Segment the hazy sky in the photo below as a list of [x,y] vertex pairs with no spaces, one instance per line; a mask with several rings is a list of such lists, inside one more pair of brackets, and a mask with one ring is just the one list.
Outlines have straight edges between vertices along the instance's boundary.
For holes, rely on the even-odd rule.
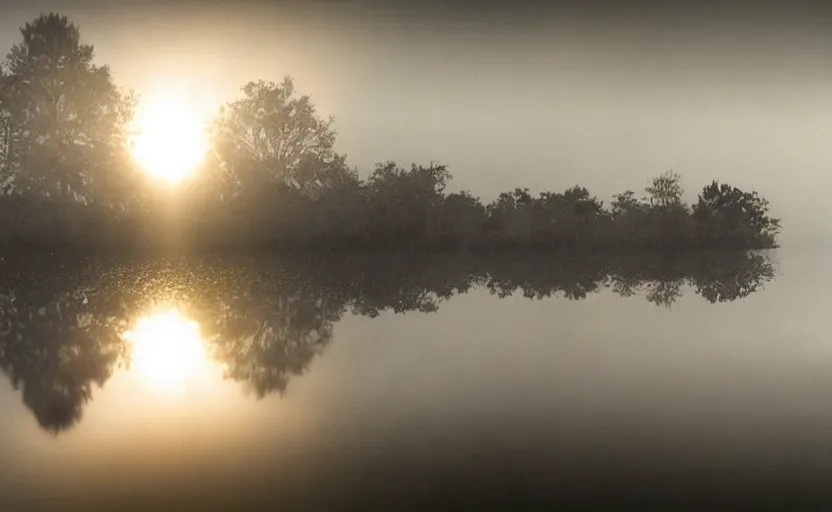
[[500,2],[412,2],[309,2],[2,0],[0,7],[0,44],[5,50],[20,38],[16,28],[43,11],[61,11],[80,24],[85,41],[96,46],[99,63],[109,63],[119,84],[146,95],[158,87],[179,86],[197,109],[209,115],[219,104],[234,97],[245,82],[256,79],[279,80],[285,73],[294,77],[299,90],[312,96],[322,113],[334,115],[339,133],[338,146],[363,173],[375,162],[390,159],[403,163],[436,161],[448,164],[455,177],[452,189],[467,188],[488,201],[500,191],[522,185],[536,191],[584,185],[603,199],[629,187],[641,191],[650,177],[670,168],[682,174],[691,201],[700,187],[715,178],[761,192],[784,222],[784,242],[827,238],[832,207],[826,197],[832,159],[832,11],[818,3],[781,2],[781,7],[719,2],[583,2],[577,7]]

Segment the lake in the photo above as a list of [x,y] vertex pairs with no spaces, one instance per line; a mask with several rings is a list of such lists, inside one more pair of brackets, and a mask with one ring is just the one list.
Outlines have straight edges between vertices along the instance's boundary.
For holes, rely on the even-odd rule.
[[236,255],[143,257],[7,254],[0,263],[0,510],[235,510],[293,508],[427,508],[443,504],[515,506],[546,503],[662,505],[681,500],[703,504],[725,500],[826,499],[832,491],[832,348],[827,339],[832,316],[824,295],[832,286],[825,251],[778,250],[773,252],[617,257],[574,255],[292,256]]

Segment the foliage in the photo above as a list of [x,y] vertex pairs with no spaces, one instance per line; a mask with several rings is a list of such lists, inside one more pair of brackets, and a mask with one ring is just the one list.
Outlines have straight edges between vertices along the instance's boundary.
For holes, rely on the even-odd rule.
[[93,64],[93,46],[81,43],[80,29],[63,16],[48,13],[21,28],[22,42],[12,47],[0,71],[0,243],[114,245],[144,246],[176,243],[201,248],[236,247],[401,248],[413,251],[436,249],[566,248],[583,250],[660,248],[665,249],[722,247],[751,248],[775,247],[780,222],[768,216],[768,203],[756,194],[715,182],[704,189],[692,210],[684,201],[680,175],[669,171],[653,179],[640,200],[631,190],[615,195],[609,207],[582,186],[534,195],[524,187],[505,192],[487,205],[468,192],[446,193],[452,174],[441,164],[400,166],[394,162],[379,163],[364,180],[334,148],[335,136],[332,119],[322,119],[308,96],[297,94],[289,76],[280,83],[253,81],[242,87],[242,97],[222,107],[212,125],[213,150],[195,177],[178,190],[163,190],[136,169],[128,156],[127,127],[136,100],[113,85],[108,67]]
[[682,204],[682,195],[684,191],[681,186],[681,176],[671,171],[668,171],[663,174],[653,178],[651,185],[645,189],[649,196],[649,201],[651,206],[662,208],[666,208]]
[[702,242],[710,246],[730,246],[760,248],[776,246],[776,237],[780,230],[780,221],[768,215],[769,203],[755,192],[745,192],[735,187],[715,181],[703,189],[694,208],[693,217],[697,220]]
[[333,149],[336,134],[332,127],[332,119],[326,120],[319,118],[309,96],[296,96],[293,80],[286,76],[281,84],[263,81],[251,82],[242,88],[244,97],[223,107],[214,123],[213,144],[218,165],[230,176],[230,185],[241,187],[243,191],[258,186],[268,179],[278,180],[284,184],[301,190],[319,186],[326,181],[326,166],[333,160],[338,161]]
[[130,189],[123,179],[130,174],[127,164],[126,126],[132,116],[133,100],[114,85],[108,67],[93,64],[93,46],[81,44],[79,28],[65,17],[51,14],[41,16],[21,29],[23,41],[13,46],[5,61],[0,96],[5,127],[4,192],[37,195],[83,201],[113,199],[112,195]]

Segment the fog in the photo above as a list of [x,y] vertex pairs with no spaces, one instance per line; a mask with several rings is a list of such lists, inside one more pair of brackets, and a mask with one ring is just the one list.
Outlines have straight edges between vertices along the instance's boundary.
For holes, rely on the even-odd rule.
[[298,90],[312,96],[322,113],[335,116],[339,135],[337,146],[363,174],[377,161],[446,163],[455,176],[451,189],[467,189],[487,200],[514,186],[557,190],[581,183],[602,199],[628,188],[640,191],[652,177],[670,168],[683,175],[687,199],[693,201],[699,188],[714,178],[757,191],[771,201],[772,211],[783,219],[782,245],[826,243],[830,208],[825,198],[832,152],[826,138],[832,131],[832,71],[829,56],[832,46],[829,12],[805,3],[776,8],[685,7],[682,3],[618,8],[600,2],[581,8],[465,4],[454,8],[432,4],[419,11],[392,3],[211,2],[45,1],[5,1],[0,9],[0,45],[5,51],[20,38],[16,28],[43,11],[60,11],[79,23],[86,42],[95,44],[99,62],[111,65],[117,83],[140,94],[171,83],[189,89],[195,105],[207,116],[220,104],[233,98],[244,82],[257,79],[276,80],[287,74],[295,77]]

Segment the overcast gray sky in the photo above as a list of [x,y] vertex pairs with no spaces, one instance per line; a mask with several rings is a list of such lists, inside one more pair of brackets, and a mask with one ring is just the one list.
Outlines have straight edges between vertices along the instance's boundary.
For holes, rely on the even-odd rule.
[[467,189],[487,200],[514,186],[558,190],[580,183],[603,199],[630,187],[640,192],[651,177],[670,168],[682,174],[690,201],[711,178],[761,192],[784,222],[784,243],[830,239],[828,190],[832,153],[832,18],[823,4],[789,3],[785,6],[725,7],[725,2],[583,3],[581,8],[492,2],[432,3],[419,8],[391,2],[196,2],[61,0],[5,1],[0,6],[0,44],[5,50],[20,38],[16,28],[43,11],[61,11],[80,24],[85,41],[96,46],[99,63],[109,63],[119,84],[145,94],[158,82],[178,81],[206,114],[235,95],[245,82],[256,79],[278,80],[287,73],[295,78],[299,91],[310,94],[324,114],[334,115],[339,133],[338,147],[364,173],[378,160],[447,163],[455,176],[453,189]]

